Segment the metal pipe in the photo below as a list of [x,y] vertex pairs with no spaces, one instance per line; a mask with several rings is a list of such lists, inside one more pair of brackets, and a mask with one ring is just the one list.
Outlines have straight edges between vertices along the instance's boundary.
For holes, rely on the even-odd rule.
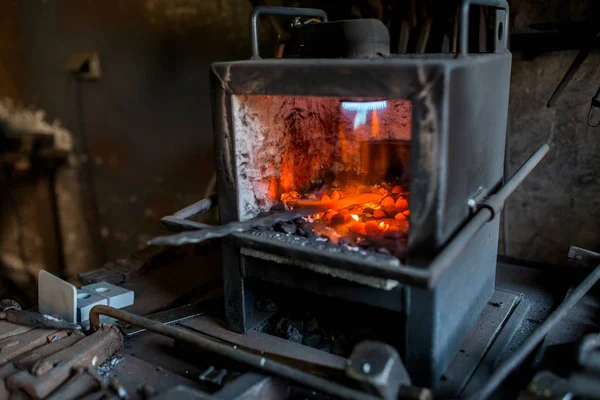
[[461,8],[461,16],[460,29],[459,44],[460,54],[464,56],[468,55],[468,42],[469,20],[470,5],[476,5],[499,8],[506,10],[505,20],[504,21],[503,36],[504,48],[507,48],[507,43],[509,24],[509,6],[507,1],[503,0],[463,0]]
[[262,15],[274,15],[300,17],[298,16],[320,18],[324,22],[328,21],[327,15],[324,11],[319,9],[305,8],[282,7],[268,6],[260,6],[254,8],[251,14],[250,33],[252,56],[253,59],[260,59],[258,36],[258,17]]
[[201,335],[173,326],[165,325],[120,309],[102,305],[96,305],[90,312],[90,325],[94,331],[100,329],[100,315],[104,315],[159,334],[197,346],[204,350],[209,351],[247,365],[258,370],[262,370],[312,389],[335,397],[356,400],[382,400],[377,397],[355,390],[334,382],[310,374],[289,366],[245,351],[234,346],[222,343]]
[[500,385],[508,375],[516,369],[538,345],[552,328],[560,322],[570,309],[580,301],[583,297],[597,282],[600,278],[600,264],[593,271],[560,305],[523,344],[516,352],[497,369],[487,381],[486,385],[478,392],[469,397],[468,400],[477,400],[484,399],[491,395]]

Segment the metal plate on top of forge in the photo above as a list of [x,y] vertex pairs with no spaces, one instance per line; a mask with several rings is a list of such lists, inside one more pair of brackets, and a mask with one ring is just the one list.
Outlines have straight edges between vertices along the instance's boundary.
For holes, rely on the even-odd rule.
[[358,272],[352,268],[353,264],[374,264],[382,269],[400,267],[400,261],[395,257],[388,255],[316,240],[294,235],[289,235],[271,231],[254,230],[246,233],[236,234],[236,238],[241,245],[240,252],[244,255],[283,264],[291,265],[336,278],[342,279],[378,289],[389,291],[399,286],[399,282],[394,280],[382,278]]

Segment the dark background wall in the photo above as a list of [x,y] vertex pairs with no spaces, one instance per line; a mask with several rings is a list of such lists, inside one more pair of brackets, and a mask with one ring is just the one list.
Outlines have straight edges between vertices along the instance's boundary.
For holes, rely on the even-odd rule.
[[[21,98],[46,110],[50,118],[59,118],[74,134],[80,154],[72,160],[74,167],[58,179],[57,188],[64,216],[62,220],[68,267],[65,275],[72,277],[79,271],[96,267],[103,262],[131,253],[159,231],[159,219],[203,197],[213,172],[212,133],[208,71],[210,62],[247,57],[248,51],[247,34],[250,3],[244,0],[174,2],[129,0],[91,1],[87,0],[31,1],[21,3],[20,22],[24,63],[31,68],[22,82]],[[72,54],[81,51],[97,51],[101,58],[102,76],[98,81],[79,81],[66,71],[64,65]]]
[[[54,249],[57,245],[46,209],[51,188],[44,183],[22,183],[13,189],[27,235],[25,250],[34,269],[47,268],[74,280],[78,272],[97,267],[104,262],[130,253],[160,231],[158,219],[203,197],[213,171],[212,134],[208,73],[211,61],[248,58],[249,54],[247,31],[251,2],[246,0],[5,0],[0,2],[0,84],[0,93],[46,109],[50,119],[57,118],[74,133],[79,154],[60,173],[56,182],[65,264],[64,269]],[[597,216],[600,212],[599,131],[584,124],[591,98],[600,83],[599,54],[594,54],[588,59],[555,108],[549,109],[544,105],[577,51],[571,50],[549,52],[532,57],[521,52],[514,53],[510,107],[510,165],[513,172],[542,141],[552,144],[552,152],[509,202],[510,256],[562,264],[568,244],[596,248],[600,239]],[[511,18],[514,32],[531,32],[534,23],[583,21],[586,17],[592,0],[512,0]],[[99,81],[79,82],[63,68],[70,54],[81,51],[98,51],[102,66],[102,77]],[[4,201],[2,251],[18,257],[19,249],[14,211]],[[349,11],[348,2],[322,1],[330,9]]]
[[[572,37],[564,45],[574,50],[556,51],[535,55],[546,46],[541,43],[514,53],[509,111],[509,148],[511,171],[515,170],[541,142],[549,143],[552,151],[509,201],[510,252],[513,256],[534,260],[561,264],[566,262],[565,257],[569,244],[597,250],[600,243],[600,197],[600,128],[590,128],[586,122],[591,99],[600,85],[600,54],[597,50],[590,55],[554,107],[547,108],[546,103],[583,44],[583,38],[569,35],[569,29],[581,28],[581,23],[591,16],[592,6],[598,6],[595,1],[521,0],[511,2],[512,34],[522,34],[536,32],[532,27],[552,22],[554,30],[563,31],[562,37]],[[600,22],[595,22],[596,29],[600,28]]]

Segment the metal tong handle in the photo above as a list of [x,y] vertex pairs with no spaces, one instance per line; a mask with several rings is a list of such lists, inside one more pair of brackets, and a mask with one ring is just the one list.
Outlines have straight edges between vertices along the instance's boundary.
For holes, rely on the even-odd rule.
[[322,10],[319,9],[305,8],[281,7],[269,6],[259,6],[252,9],[250,24],[250,32],[252,55],[252,59],[260,59],[258,36],[258,20],[259,16],[264,15],[295,16],[311,17],[320,18],[323,22],[327,22],[328,20],[327,14]]
[[[503,43],[503,51],[507,50],[509,22],[509,6],[507,0],[463,0],[461,7],[461,20],[459,38],[459,50],[461,56],[468,56],[469,19],[470,5],[478,5],[486,7],[499,8],[505,10],[505,18],[503,22],[497,23],[495,33],[495,37],[500,39]],[[497,50],[496,52],[501,52]]]

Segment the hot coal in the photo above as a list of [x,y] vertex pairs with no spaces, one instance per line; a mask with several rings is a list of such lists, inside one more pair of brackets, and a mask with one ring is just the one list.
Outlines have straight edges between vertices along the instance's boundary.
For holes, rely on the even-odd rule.
[[281,195],[281,201],[275,204],[274,209],[280,209],[282,203],[286,209],[316,208],[317,212],[293,221],[296,231],[291,226],[283,224],[273,227],[275,231],[287,233],[353,248],[392,255],[405,261],[409,225],[408,192],[406,185],[383,183],[375,185],[350,185],[342,186],[335,180],[330,187],[323,187],[310,192],[302,193],[292,190]]
[[[368,220],[364,223],[366,235],[353,233],[350,235],[342,236],[338,238],[337,244],[351,248],[358,248],[366,250],[394,256],[403,260],[406,258],[408,233],[395,230],[390,230],[382,233],[380,232],[379,223],[376,219],[367,219]],[[287,234],[325,241],[330,241],[330,237],[324,233],[319,234],[316,232],[313,223],[304,218],[297,218],[290,222],[281,222],[274,225],[270,230]],[[335,219],[342,220],[343,214],[339,213],[331,216],[332,225],[335,225]]]

